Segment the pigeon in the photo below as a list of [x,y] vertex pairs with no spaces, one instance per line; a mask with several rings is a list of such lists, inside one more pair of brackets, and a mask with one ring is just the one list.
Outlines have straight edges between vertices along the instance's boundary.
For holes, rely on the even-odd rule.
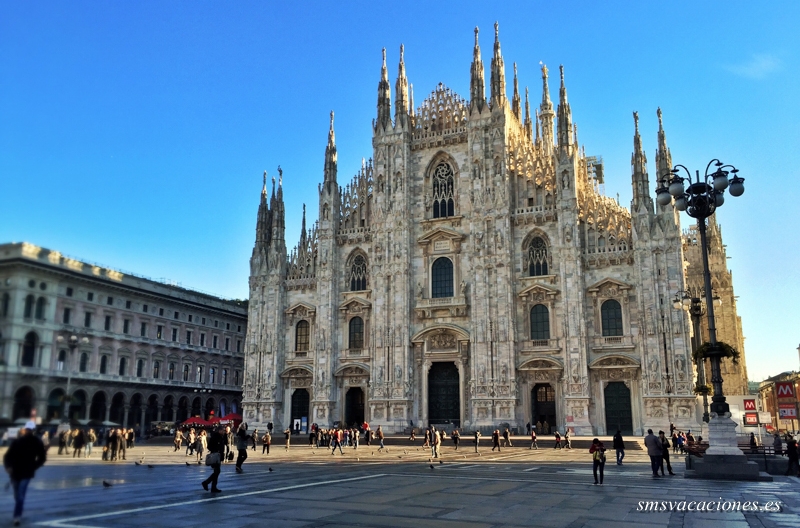
[[190,464],[191,463],[187,462],[185,463],[188,468],[190,465]]
[[269,467],[268,470],[269,472],[273,472],[273,468]]
[[149,463],[147,467],[150,469],[152,469],[156,467],[153,465],[149,465]]
[[442,459],[441,461],[440,459],[439,464],[442,465],[443,463]]
[[372,455],[373,457],[375,453],[375,452],[373,450]]
[[432,471],[434,469],[434,465],[433,464],[429,464],[431,465],[429,466]]
[[399,456],[396,458],[401,459],[402,459],[402,456]]
[[142,463],[138,461],[133,462],[135,463],[135,466],[139,466],[143,464]]
[[467,458],[465,454],[463,457],[465,460]]
[[144,463],[146,452],[144,452],[143,451],[142,456],[139,462],[142,463]]
[[105,480],[103,480],[102,483],[105,488],[109,488],[112,487],[113,484]]

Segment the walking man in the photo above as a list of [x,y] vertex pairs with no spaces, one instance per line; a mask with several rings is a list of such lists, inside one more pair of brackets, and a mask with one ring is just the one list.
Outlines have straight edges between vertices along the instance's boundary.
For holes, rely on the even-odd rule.
[[475,430],[474,435],[475,453],[479,453],[479,441],[481,437],[481,434],[479,430]]
[[455,446],[455,452],[456,450],[457,452],[460,439],[460,434],[458,430],[459,429],[454,429],[451,435],[453,442]]
[[663,465],[666,461],[667,468],[669,475],[674,476],[671,465],[669,455],[669,451],[670,445],[669,441],[666,437],[664,431],[659,431],[659,440],[662,446],[662,459],[659,466],[661,472],[661,476],[664,476],[664,467]]
[[531,429],[530,433],[531,435],[531,445],[529,449],[534,449],[538,450],[538,446],[536,433],[535,429]]
[[617,465],[623,465],[622,461],[625,455],[625,451],[624,442],[619,428],[613,438],[613,447],[616,452],[616,461]]
[[555,440],[554,449],[558,449],[561,450],[562,448],[561,441],[561,437],[560,433],[556,430],[554,434]]
[[499,429],[495,429],[492,434],[492,440],[493,444],[492,451],[494,451],[496,447],[499,453],[500,451],[500,434]]
[[290,447],[291,430],[288,426],[284,431],[285,437],[285,450],[288,451]]
[[786,452],[788,457],[788,466],[785,475],[795,475],[800,477],[800,467],[797,441],[793,437],[789,436],[789,440],[787,442]]
[[263,436],[262,439],[262,455],[266,453],[268,456],[271,442],[271,436],[269,432],[269,430],[267,430]]
[[380,444],[379,451],[383,450],[385,448],[384,441],[384,433],[381,425],[379,425],[376,431],[376,436]]
[[212,459],[208,465],[212,468],[212,474],[205,480],[201,484],[206,491],[211,483],[211,493],[218,493],[222,491],[217,487],[218,479],[221,469],[222,458],[225,453],[225,445],[222,441],[226,435],[225,431],[221,426],[212,432],[208,440],[207,445],[209,452],[209,456],[218,455]]
[[571,444],[571,432],[569,427],[567,427],[565,432],[564,441],[564,446],[568,449],[572,449]]
[[658,473],[662,457],[662,446],[660,440],[653,433],[652,429],[648,429],[648,435],[645,437],[644,442],[651,461],[651,469],[654,477],[659,477]]
[[503,432],[503,436],[504,446],[510,447],[514,446],[511,444],[509,428],[507,426]]
[[[594,484],[603,484],[604,474],[604,467],[606,460],[605,449],[604,445],[598,438],[594,438],[590,447],[589,453],[592,454],[593,460],[593,468]],[[598,469],[599,471],[599,482],[598,479]]]
[[247,424],[243,421],[239,426],[236,435],[236,439],[238,455],[236,463],[236,473],[243,473],[242,466],[247,457],[248,440],[249,436],[247,432]]
[[15,504],[13,516],[13,526],[20,526],[25,497],[30,480],[34,477],[35,471],[45,463],[46,455],[42,441],[34,434],[32,430],[24,427],[20,430],[17,438],[13,441],[5,454],[3,461],[5,469],[9,475],[14,494]]

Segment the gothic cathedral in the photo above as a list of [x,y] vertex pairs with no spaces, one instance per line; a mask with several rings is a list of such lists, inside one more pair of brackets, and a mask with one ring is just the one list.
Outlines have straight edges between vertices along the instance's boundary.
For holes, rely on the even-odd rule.
[[[690,428],[698,426],[688,315],[671,304],[676,292],[687,289],[684,238],[676,209],[654,205],[635,112],[632,164],[633,197],[630,210],[599,192],[604,179],[601,159],[584,155],[572,118],[562,66],[557,110],[550,98],[548,67],[542,66],[542,102],[532,115],[526,88],[523,108],[514,65],[513,97],[507,100],[505,70],[496,24],[488,101],[476,27],[469,101],[441,84],[415,109],[401,49],[393,109],[385,49],[373,133],[373,156],[343,188],[338,181],[333,112],[324,160],[324,180],[319,186],[319,220],[307,231],[304,213],[299,245],[287,254],[282,180],[269,196],[264,179],[251,264],[249,316],[243,407],[246,421],[262,425],[272,421],[278,428],[368,421],[398,432],[412,424],[484,429],[506,423],[523,429],[530,422],[544,432],[570,427],[575,434],[641,434],[645,429]],[[673,167],[659,110],[657,174],[663,174]]]

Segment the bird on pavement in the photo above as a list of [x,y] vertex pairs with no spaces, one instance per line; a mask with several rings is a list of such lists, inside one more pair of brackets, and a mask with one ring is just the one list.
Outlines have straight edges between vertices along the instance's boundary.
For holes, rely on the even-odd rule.
[[429,466],[432,471],[434,469],[434,465],[433,464],[429,464],[431,465]]
[[152,469],[156,467],[153,465],[149,465],[149,463],[147,467],[150,469]]
[[135,463],[135,466],[139,466],[143,464],[142,463],[138,461],[133,462]]
[[105,480],[103,480],[102,483],[102,485],[106,488],[112,487],[113,484]]
[[440,459],[439,464],[442,465],[443,463],[442,459],[441,461]]
[[191,465],[189,464],[191,463],[187,462],[185,463],[187,467]]
[[269,467],[268,470],[269,472],[273,472],[273,468]]

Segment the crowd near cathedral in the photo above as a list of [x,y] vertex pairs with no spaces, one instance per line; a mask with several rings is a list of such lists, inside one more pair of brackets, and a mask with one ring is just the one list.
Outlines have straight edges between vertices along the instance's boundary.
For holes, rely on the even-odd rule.
[[[694,229],[682,228],[678,210],[653,203],[653,189],[673,165],[660,108],[653,164],[649,165],[635,112],[632,125],[631,202],[628,208],[603,194],[604,178],[602,157],[586,155],[573,121],[564,66],[555,75],[542,64],[540,102],[519,90],[515,64],[510,88],[496,24],[489,72],[485,71],[476,27],[467,100],[440,82],[416,108],[401,45],[393,94],[384,50],[372,130],[372,152],[348,182],[339,176],[332,112],[318,192],[318,220],[307,226],[305,213],[296,246],[287,249],[284,192],[300,196],[304,189],[264,182],[257,214],[256,238],[250,263],[249,304],[242,406],[246,421],[257,426],[272,422],[278,427],[368,423],[397,429],[413,425],[443,424],[473,430],[505,424],[523,429],[528,423],[581,435],[642,434],[647,428],[666,429],[670,423],[683,430],[698,426],[691,341],[694,330],[686,312],[672,307],[676,291],[702,292],[700,253]],[[714,294],[724,300],[717,319],[719,338],[741,351],[739,362],[723,361],[726,394],[746,394],[747,382],[742,335],[720,228],[712,218],[709,228]],[[559,86],[551,99],[550,84]]]

